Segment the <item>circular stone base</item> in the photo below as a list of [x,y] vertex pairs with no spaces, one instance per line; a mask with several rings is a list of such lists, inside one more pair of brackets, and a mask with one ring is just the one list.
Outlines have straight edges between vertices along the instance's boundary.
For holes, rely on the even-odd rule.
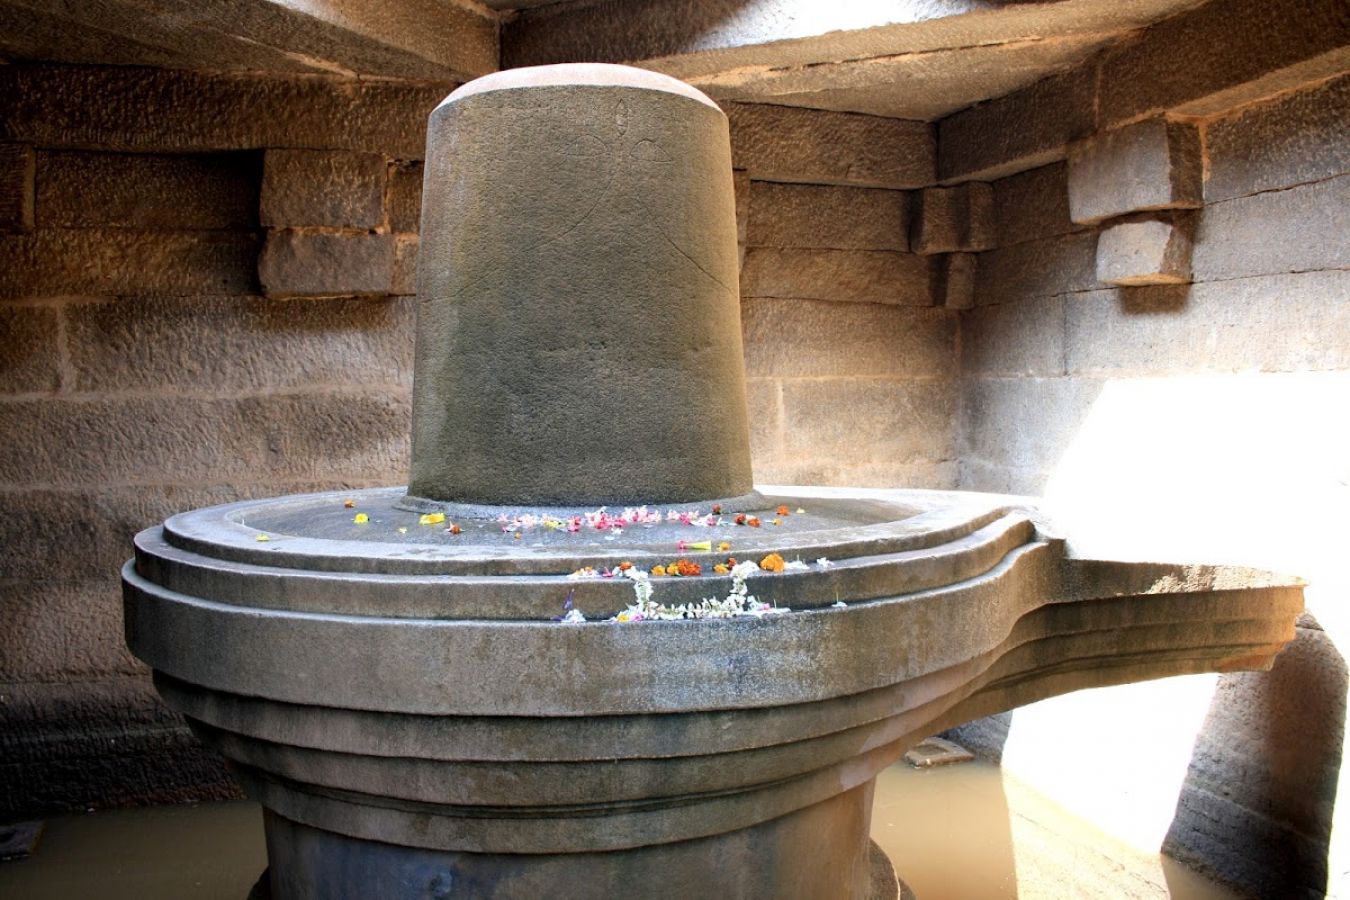
[[[896,874],[889,858],[875,841],[869,841],[868,854],[869,884],[866,900],[916,900],[914,893]],[[246,900],[274,900],[271,888],[271,871],[268,867],[261,874],[248,893]]]

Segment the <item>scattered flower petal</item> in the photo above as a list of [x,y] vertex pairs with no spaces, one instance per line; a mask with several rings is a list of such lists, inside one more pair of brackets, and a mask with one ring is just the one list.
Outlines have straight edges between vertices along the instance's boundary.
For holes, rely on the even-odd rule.
[[270,537],[265,534],[258,534],[255,538],[256,541],[261,542],[266,542],[270,541]]
[[431,525],[443,523],[446,519],[444,512],[434,512],[432,513],[426,513],[419,516],[419,524],[424,525]]
[[354,508],[355,504],[354,499],[345,499],[343,503],[344,508]]
[[827,558],[821,557],[816,560],[815,563],[818,568],[825,569],[832,567],[835,564]]
[[369,516],[365,513],[358,513],[353,517],[353,522],[357,524],[364,524],[369,522]]
[[831,605],[835,608],[847,608],[847,604],[843,600],[837,601]]
[[561,617],[560,622],[564,624],[574,624],[585,623],[586,619],[579,609],[572,608],[565,615]]

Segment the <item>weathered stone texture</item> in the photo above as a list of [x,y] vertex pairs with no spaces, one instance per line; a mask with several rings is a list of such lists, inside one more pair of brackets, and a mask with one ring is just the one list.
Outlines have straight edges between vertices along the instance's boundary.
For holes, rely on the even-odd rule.
[[10,452],[0,459],[0,481],[16,484],[80,485],[155,482],[205,482],[258,479],[264,472],[270,480],[381,477],[403,470],[406,463],[409,405],[406,395],[326,392],[208,400],[140,396],[126,399],[14,401],[0,404],[0,423],[10,438]]
[[750,247],[741,276],[741,294],[748,297],[802,298],[915,306],[931,305],[933,301],[931,265],[927,258],[912,254],[884,251],[807,250]]
[[1096,277],[1096,234],[1085,232],[1042,239],[1000,248],[980,254],[977,274],[975,299],[977,306],[1012,302],[1031,297],[1042,297],[1093,289],[1099,286]]
[[0,811],[9,817],[128,804],[179,803],[194,800],[237,799],[240,795],[218,755],[203,748],[190,736],[180,717],[170,712],[155,696],[147,676],[114,676],[76,683],[0,683],[6,702],[0,705],[0,757],[8,763],[0,767]]
[[19,393],[56,390],[61,383],[58,310],[52,307],[0,306],[0,333],[3,337],[3,345],[0,351],[0,393]]
[[781,383],[778,379],[762,378],[749,378],[747,382],[747,408],[749,413],[750,439],[752,458],[758,466],[759,461],[781,455],[783,438],[783,423],[781,411],[782,397]]
[[1269,192],[1212,204],[1204,209],[1198,226],[1193,254],[1193,274],[1197,281],[1335,268],[1350,268],[1350,188],[1350,175],[1279,191]]
[[1090,134],[1094,127],[1095,73],[1091,67],[1083,67],[1064,74],[1052,76],[1006,96],[985,102],[941,120],[938,124],[938,181],[974,179],[990,180],[1063,158],[1067,145]]
[[1065,309],[1079,302],[1079,296],[1034,298],[993,306],[980,306],[963,316],[961,338],[963,375],[1023,376],[1056,376],[1065,373]]
[[1344,70],[1350,31],[1350,13],[1342,0],[1227,0],[1208,4],[1166,20],[1146,30],[1140,37],[1106,53],[1101,64],[1099,115],[1103,126],[1134,119],[1153,112],[1169,109],[1196,115],[1212,114],[1316,78],[1308,72],[1291,73],[1287,82],[1279,77],[1280,72],[1324,57],[1324,76]]
[[747,242],[755,247],[908,251],[907,228],[908,193],[902,191],[772,183],[753,181]]
[[968,182],[951,188],[934,187],[919,191],[912,244],[915,253],[925,254],[986,250],[994,245],[993,200],[992,186],[984,182]]
[[935,147],[932,126],[921,122],[847,113],[826,112],[771,105],[731,103],[725,106],[730,121],[733,159],[737,168],[745,168],[755,180],[884,188],[914,188],[933,184]]
[[804,484],[885,488],[908,487],[930,489],[950,489],[956,486],[959,476],[959,464],[954,460],[913,463],[890,462],[881,460],[858,465],[846,465],[822,458],[804,459],[781,458],[756,463],[756,483],[790,485]]
[[414,309],[410,300],[353,299],[349,298],[279,302],[251,296],[194,299],[150,297],[66,306],[68,340],[77,349],[70,362],[76,391],[155,391],[168,384],[179,390],[245,391],[342,385],[407,385],[411,383]]
[[1338,873],[1328,871],[1328,846],[1334,839],[1334,812],[1346,710],[1347,665],[1332,636],[1321,630],[1298,628],[1296,637],[1275,660],[1270,672],[1230,674],[1220,678],[1180,793],[1176,814],[1163,845],[1165,852],[1204,871],[1215,872],[1249,896],[1316,898],[1337,892]]
[[785,453],[790,458],[828,460],[837,465],[857,466],[880,462],[911,464],[947,460],[955,457],[957,422],[957,383],[953,380],[896,381],[876,379],[791,379],[783,382]]
[[995,230],[995,246],[1003,247],[1017,243],[1079,231],[1086,227],[1072,221],[1069,213],[1067,163],[1056,162],[993,182]]
[[398,161],[390,164],[388,170],[387,209],[389,230],[396,233],[403,232],[411,233],[419,231],[423,174],[422,163]]
[[1208,167],[1204,196],[1209,203],[1319,180],[1350,172],[1350,74],[1262,104],[1251,106],[1209,124],[1205,133]]
[[142,672],[142,667],[127,650],[122,635],[121,597],[115,579],[108,577],[87,582],[73,580],[0,583],[0,682],[57,681]]
[[197,154],[134,154],[69,151],[40,151],[37,160],[37,216],[40,227],[88,227],[192,230],[201,229],[250,229],[258,224],[259,154],[248,152]]
[[937,266],[940,271],[936,276],[940,282],[937,294],[938,305],[948,309],[959,310],[969,309],[976,305],[975,291],[978,268],[978,255],[971,253],[951,253],[940,257]]
[[419,236],[403,234],[394,236],[394,259],[392,280],[389,293],[395,296],[411,296],[417,294],[417,260],[420,241]]
[[747,374],[751,376],[818,376],[953,377],[955,370],[956,314],[950,311],[869,304],[844,304],[807,300],[746,299],[743,303],[742,325],[745,338]]
[[303,297],[381,295],[393,293],[396,267],[395,240],[391,234],[353,233],[317,233],[286,229],[269,231],[262,251],[258,258],[258,278],[264,293],[272,297]]
[[17,64],[0,67],[0,96],[13,99],[0,125],[0,138],[48,148],[97,148],[107,151],[158,152],[200,152],[278,147],[355,150],[384,153],[396,159],[421,159],[424,152],[426,117],[454,85],[421,85],[315,77],[301,79],[243,74],[217,74],[165,69]]
[[1350,369],[1350,342],[1332,337],[1350,334],[1350,271],[1333,270],[1178,286],[1095,292],[1073,296],[1066,306],[1067,366],[1071,374],[1094,376],[1150,375],[1162,372],[1288,372]]
[[962,458],[1009,468],[1039,471],[1051,468],[1070,444],[1103,387],[1103,382],[1087,378],[978,378],[967,381],[963,405]]
[[1075,222],[1089,224],[1128,213],[1151,210],[1198,207],[1202,200],[1202,163],[1199,132],[1194,126],[1155,118],[1113,131],[1101,133],[1070,148],[1068,163],[1068,186],[1071,217]]
[[10,144],[0,143],[0,232],[22,232],[31,230],[34,224],[35,192],[35,155],[32,147],[22,144]]
[[1116,223],[1101,231],[1098,237],[1096,264],[1096,279],[1105,284],[1127,286],[1182,283],[1190,280],[1192,222],[1158,219],[1146,219]]
[[1013,466],[1001,463],[992,463],[970,458],[963,454],[959,463],[958,480],[959,489],[985,492],[1037,496],[1044,493],[1051,474],[1048,470]]
[[39,229],[27,235],[0,236],[0,299],[31,298],[64,295],[100,296],[148,293],[168,295],[242,294],[253,290],[257,239],[252,233],[219,231],[175,232],[101,228],[97,229]]
[[387,166],[385,158],[380,154],[306,150],[275,149],[265,152],[260,203],[260,218],[263,225],[273,227],[324,226],[338,228],[372,229],[383,224]]

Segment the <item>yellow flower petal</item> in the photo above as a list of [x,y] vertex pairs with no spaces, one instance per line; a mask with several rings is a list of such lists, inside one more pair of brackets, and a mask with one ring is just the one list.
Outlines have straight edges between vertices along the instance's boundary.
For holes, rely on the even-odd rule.
[[424,525],[429,525],[438,524],[444,522],[446,518],[444,512],[435,512],[420,515],[419,520],[419,524]]
[[254,540],[261,542],[265,542],[270,541],[270,537],[265,534],[258,534]]
[[368,523],[369,519],[368,515],[365,513],[358,513],[353,517],[353,522],[357,524],[363,524]]

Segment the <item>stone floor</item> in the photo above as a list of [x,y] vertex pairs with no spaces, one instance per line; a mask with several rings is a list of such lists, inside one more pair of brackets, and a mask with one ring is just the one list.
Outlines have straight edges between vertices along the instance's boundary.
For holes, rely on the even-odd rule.
[[[1164,858],[1132,849],[1067,813],[993,766],[978,762],[920,770],[901,764],[884,771],[878,782],[872,833],[920,900],[982,900],[1060,898],[1187,898],[1191,900],[1233,900],[1237,897]],[[51,818],[33,856],[25,860],[0,863],[0,896],[38,900],[85,896],[154,900],[242,900],[265,864],[260,819],[255,803],[231,803],[104,812]]]

